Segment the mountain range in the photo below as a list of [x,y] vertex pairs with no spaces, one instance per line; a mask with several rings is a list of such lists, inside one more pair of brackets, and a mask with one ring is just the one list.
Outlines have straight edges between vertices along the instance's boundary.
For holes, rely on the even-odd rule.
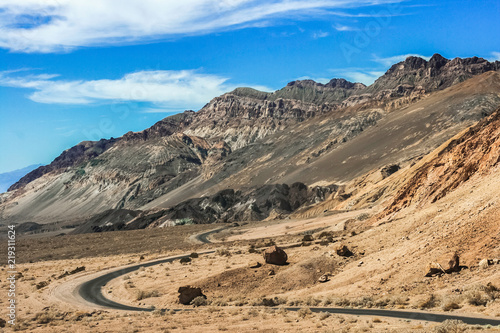
[[[140,132],[129,132],[118,138],[85,141],[63,152],[50,164],[31,171],[10,187],[8,192],[0,195],[0,223],[36,223],[42,230],[45,225],[70,228],[76,233],[161,227],[179,224],[248,221],[313,216],[340,209],[381,207],[376,218],[388,218],[404,207],[423,199],[437,201],[477,171],[497,165],[494,155],[473,167],[467,165],[468,151],[463,145],[477,133],[493,130],[500,104],[500,61],[490,62],[480,57],[447,59],[435,53],[428,61],[414,56],[394,65],[370,86],[338,79],[323,84],[308,80],[294,81],[271,94],[248,88],[239,88],[213,99],[197,112],[188,111],[168,117]],[[443,158],[444,154],[461,149],[463,154],[454,154],[456,165]],[[439,178],[439,187],[428,178],[442,173],[441,164],[450,170]],[[487,151],[497,141],[476,143]]]

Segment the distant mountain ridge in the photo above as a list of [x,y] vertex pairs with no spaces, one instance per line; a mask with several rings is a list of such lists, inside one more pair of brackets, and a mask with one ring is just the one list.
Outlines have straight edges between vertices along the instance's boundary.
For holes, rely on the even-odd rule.
[[[0,220],[46,222],[94,215],[110,209],[122,209],[146,211],[190,206],[181,203],[189,199],[215,196],[220,190],[248,188],[249,193],[257,193],[264,186],[275,184],[290,186],[298,182],[311,187],[341,184],[372,169],[407,161],[427,153],[457,133],[493,111],[499,104],[500,62],[489,62],[480,58],[455,59],[449,60],[435,54],[429,61],[414,56],[394,65],[380,78],[368,87],[342,79],[333,79],[325,85],[311,80],[293,81],[283,88],[272,93],[262,92],[249,88],[239,88],[213,99],[197,112],[189,111],[171,116],[140,132],[129,132],[119,138],[83,142],[65,151],[50,164],[32,171],[11,187],[9,193],[0,197]],[[251,214],[253,195],[234,198],[239,216],[266,216]],[[200,221],[210,221],[208,205],[205,211],[195,211]],[[342,187],[335,186],[341,195]],[[166,216],[161,212],[153,216]]]
[[11,186],[16,183],[24,176],[34,170],[42,166],[41,164],[34,164],[21,169],[19,169],[12,171],[0,174],[0,193],[2,193],[6,192],[9,188]]

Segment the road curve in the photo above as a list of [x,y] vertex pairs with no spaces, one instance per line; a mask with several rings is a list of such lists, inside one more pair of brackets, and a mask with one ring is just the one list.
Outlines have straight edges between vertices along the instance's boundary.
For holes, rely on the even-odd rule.
[[[81,298],[88,302],[99,306],[118,310],[135,311],[153,311],[153,309],[137,307],[119,303],[106,298],[102,293],[102,287],[112,280],[118,277],[137,270],[142,267],[148,267],[188,257],[190,256],[186,254],[161,259],[125,267],[97,277],[93,279],[80,284],[75,289]],[[343,308],[321,307],[314,307],[310,308],[312,312],[325,312],[337,314],[342,314],[364,316],[374,316],[437,322],[442,322],[446,320],[460,320],[467,324],[476,325],[500,325],[500,319],[496,319],[483,317],[473,317],[433,313],[421,311],[408,311],[376,309]],[[197,235],[196,238],[203,243],[210,243],[207,237],[213,233],[219,232],[222,228],[216,229]],[[285,310],[294,311],[301,309],[296,307],[289,307]],[[199,253],[204,254],[214,253],[215,251],[211,250]],[[185,309],[172,309],[176,311]]]
[[[77,291],[80,297],[89,302],[96,305],[120,310],[137,311],[151,311],[151,309],[136,307],[118,303],[106,298],[102,293],[101,288],[107,284],[107,283],[116,278],[134,271],[142,267],[148,267],[188,257],[190,256],[187,254],[165,258],[148,262],[126,267],[97,277],[91,280],[85,282],[77,286]],[[205,251],[199,254],[208,254],[216,251]]]
[[215,229],[202,233],[201,233],[195,236],[195,239],[202,243],[207,244],[211,243],[213,242],[208,239],[208,236],[212,234],[217,233],[228,227],[222,227],[220,228]]

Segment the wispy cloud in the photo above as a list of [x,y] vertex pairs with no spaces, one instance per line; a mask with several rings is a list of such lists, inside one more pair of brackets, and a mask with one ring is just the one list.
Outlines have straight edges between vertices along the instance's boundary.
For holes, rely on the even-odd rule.
[[354,27],[342,25],[337,25],[333,27],[335,28],[334,29],[341,32],[348,31],[358,31],[359,29]]
[[366,85],[370,85],[378,78],[384,74],[384,71],[373,70],[367,69],[351,68],[346,70],[334,71],[336,75],[340,77],[344,78],[352,82],[360,82]]
[[328,83],[331,79],[322,77],[315,77],[307,76],[303,76],[296,79],[297,80],[312,80],[316,82],[324,84]]
[[315,39],[324,38],[329,36],[330,34],[329,32],[319,31],[318,32],[314,32],[312,36]]
[[432,57],[428,56],[425,56],[417,54],[406,54],[402,55],[397,55],[389,57],[382,58],[375,55],[373,57],[373,61],[374,61],[384,66],[388,67],[396,63],[403,61],[407,58],[411,56],[419,57],[428,60]]
[[500,52],[491,52],[492,57],[490,61],[500,61]]
[[55,52],[68,51],[85,46],[114,45],[128,43],[139,43],[147,41],[190,35],[206,34],[211,32],[253,26],[265,26],[276,24],[280,19],[294,17],[317,17],[325,14],[352,17],[359,17],[365,14],[350,14],[332,11],[339,9],[394,3],[402,0],[318,0],[305,1],[297,0],[203,0],[169,1],[148,0],[134,1],[108,0],[88,0],[84,1],[66,0],[0,0],[0,47],[19,52]]
[[[105,79],[97,80],[80,80],[72,81],[60,79],[55,75],[44,74],[40,75],[24,74],[24,72],[0,72],[0,86],[23,88],[34,90],[28,97],[35,102],[54,104],[79,104],[128,102],[149,102],[161,108],[180,109],[200,107],[215,97],[242,85],[230,84],[227,78],[216,75],[201,73],[196,70],[182,70],[178,71],[158,70],[156,71],[142,71],[126,74],[122,78],[114,80]],[[268,91],[272,89],[261,86],[253,86],[253,88]]]

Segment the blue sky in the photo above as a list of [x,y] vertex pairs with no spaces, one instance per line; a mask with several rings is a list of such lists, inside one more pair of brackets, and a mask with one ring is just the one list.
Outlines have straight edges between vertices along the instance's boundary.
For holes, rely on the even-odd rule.
[[170,1],[147,0],[135,1],[101,0],[76,1],[68,0],[0,0],[0,7],[0,161],[0,173],[39,163],[48,164],[64,150],[84,140],[117,137],[127,132],[145,129],[166,116],[187,109],[197,110],[214,97],[240,86],[249,86],[270,91],[280,88],[292,80],[308,78],[324,82],[336,76],[369,84],[389,68],[391,64],[402,60],[408,55],[430,56],[437,52],[448,58],[478,56],[492,60],[500,58],[500,3],[496,1],[470,1],[312,0],[308,1],[286,0],[234,0],[216,1],[208,0]]

